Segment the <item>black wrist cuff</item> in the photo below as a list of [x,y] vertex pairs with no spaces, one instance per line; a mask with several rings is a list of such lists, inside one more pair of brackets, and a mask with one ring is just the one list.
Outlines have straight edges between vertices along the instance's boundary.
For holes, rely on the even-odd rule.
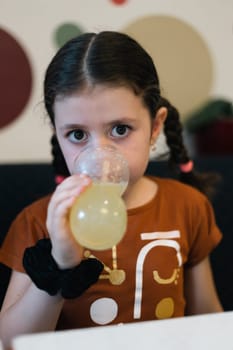
[[75,298],[79,296],[93,284],[97,282],[100,274],[103,269],[103,265],[99,260],[92,258],[82,260],[80,264],[73,268],[61,270],[53,258],[51,254],[52,245],[50,239],[40,239],[35,246],[27,248],[25,250],[23,258],[23,265],[26,272],[37,287],[45,291],[50,295],[56,295],[59,291],[64,298],[67,299]]

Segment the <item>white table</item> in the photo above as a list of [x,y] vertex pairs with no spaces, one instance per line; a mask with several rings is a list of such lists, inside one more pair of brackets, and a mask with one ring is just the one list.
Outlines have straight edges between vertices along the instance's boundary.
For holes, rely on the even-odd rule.
[[13,350],[76,350],[80,349],[84,350],[121,350],[125,349],[134,350],[147,350],[151,349],[172,350],[176,349],[183,350],[233,350],[233,311],[223,313],[197,316],[157,321],[151,321],[134,323],[114,326],[106,326],[76,330],[43,333],[34,335],[22,336],[15,338],[13,342]]

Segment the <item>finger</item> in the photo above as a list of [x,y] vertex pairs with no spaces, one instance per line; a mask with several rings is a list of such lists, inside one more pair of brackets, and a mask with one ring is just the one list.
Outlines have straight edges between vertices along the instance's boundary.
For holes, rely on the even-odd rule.
[[91,182],[91,180],[87,178],[81,180],[79,179],[71,182],[71,181],[65,186],[61,187],[58,189],[56,189],[50,200],[49,207],[53,207],[54,208],[62,202],[69,198],[79,196],[82,192],[86,190],[86,188],[90,186]]
[[49,232],[55,230],[62,225],[66,225],[66,223],[70,209],[75,201],[77,197],[75,196],[72,196],[65,198],[54,206],[52,204],[48,206],[47,215],[46,225]]
[[63,182],[56,187],[55,193],[63,192],[63,191],[71,189],[75,187],[85,186],[90,184],[91,183],[91,179],[87,176],[82,174],[80,175],[73,175],[64,180]]

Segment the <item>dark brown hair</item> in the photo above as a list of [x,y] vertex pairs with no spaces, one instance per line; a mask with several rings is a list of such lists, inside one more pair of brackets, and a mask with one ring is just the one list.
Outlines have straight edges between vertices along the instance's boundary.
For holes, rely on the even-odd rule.
[[[180,171],[180,165],[185,164],[190,160],[186,149],[183,142],[182,129],[179,113],[166,99],[161,96],[160,89],[159,78],[153,61],[149,54],[132,38],[125,34],[111,31],[105,31],[98,33],[86,33],[70,40],[59,50],[53,58],[47,69],[44,82],[44,101],[47,112],[53,125],[54,125],[54,102],[57,97],[68,95],[74,92],[80,91],[86,87],[98,84],[113,86],[126,86],[131,88],[137,96],[141,96],[143,102],[153,118],[160,107],[165,106],[168,110],[168,115],[166,120],[164,129],[166,140],[170,150],[170,155],[169,162],[171,166],[176,172],[180,173],[179,179],[184,182],[194,186],[207,195],[212,193],[214,177],[210,174],[203,174],[197,173],[194,169],[185,174]],[[56,135],[52,136],[52,145],[53,163],[56,173],[60,175],[68,176],[69,174],[65,161],[57,140]]]

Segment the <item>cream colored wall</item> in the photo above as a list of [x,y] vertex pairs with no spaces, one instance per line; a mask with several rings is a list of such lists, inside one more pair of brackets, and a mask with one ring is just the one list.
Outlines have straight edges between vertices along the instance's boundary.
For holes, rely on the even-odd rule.
[[[50,130],[48,121],[45,117],[42,101],[42,90],[43,74],[50,59],[56,50],[53,40],[53,33],[58,26],[66,22],[72,22],[81,25],[85,31],[116,30],[122,31],[131,28],[142,20],[145,21],[152,16],[155,22],[157,18],[174,18],[189,26],[204,42],[210,58],[212,67],[211,83],[208,89],[208,96],[203,96],[203,100],[207,97],[222,97],[233,100],[232,80],[233,44],[233,0],[227,0],[141,0],[128,0],[123,6],[114,6],[110,0],[64,0],[56,1],[40,0],[36,1],[26,0],[0,0],[0,27],[12,34],[19,40],[30,58],[33,68],[33,91],[29,102],[19,118],[14,122],[0,130],[0,163],[50,161],[50,148],[49,144]],[[169,78],[163,70],[162,75],[166,81],[165,92],[169,98]],[[182,86],[176,87],[185,90],[182,80]],[[173,49],[174,58],[177,53]],[[179,106],[182,110],[182,101]],[[191,100],[189,106],[193,107]],[[163,37],[162,31],[159,38]],[[160,49],[158,42],[158,49],[158,53]]]

